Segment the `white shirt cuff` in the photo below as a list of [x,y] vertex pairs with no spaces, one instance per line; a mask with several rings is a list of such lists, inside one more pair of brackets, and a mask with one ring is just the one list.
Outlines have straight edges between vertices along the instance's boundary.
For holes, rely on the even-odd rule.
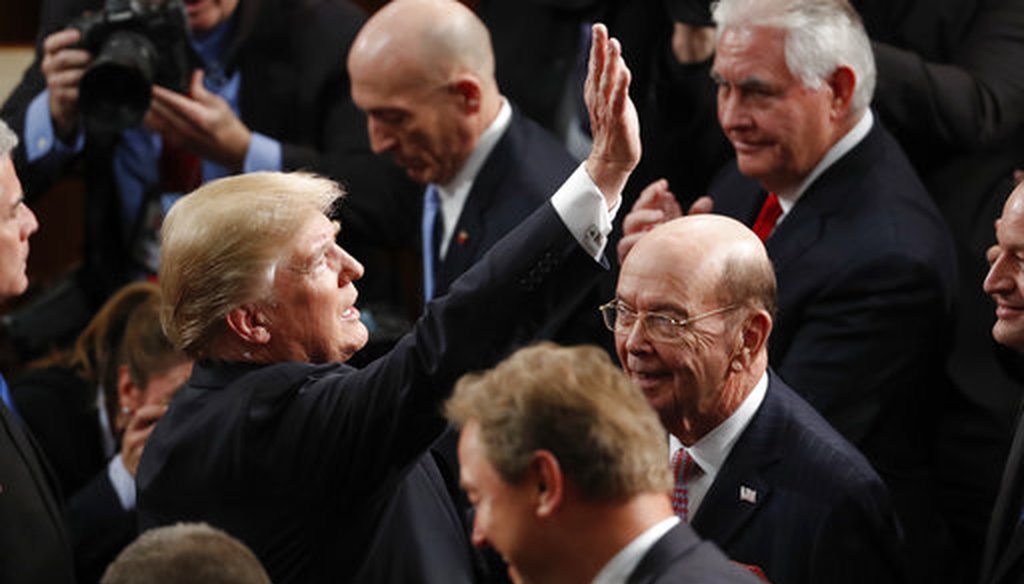
[[115,491],[124,510],[128,511],[134,509],[136,504],[136,492],[135,481],[125,466],[120,452],[109,461],[107,468],[108,476]]
[[585,163],[581,163],[551,198],[551,202],[556,212],[577,241],[596,260],[600,262],[607,242],[607,237],[612,229],[612,221],[621,204],[621,196],[617,197],[612,209],[608,209],[603,195],[586,171]]

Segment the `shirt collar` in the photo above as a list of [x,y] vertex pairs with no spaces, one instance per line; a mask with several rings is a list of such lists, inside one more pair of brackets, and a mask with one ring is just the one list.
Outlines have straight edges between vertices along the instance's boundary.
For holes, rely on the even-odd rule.
[[608,561],[593,580],[591,584],[618,584],[626,581],[652,546],[679,522],[679,518],[673,515],[653,525],[635,538]]
[[[687,449],[689,454],[700,468],[712,481],[723,465],[739,437],[743,433],[762,403],[766,394],[768,379],[767,371],[765,372],[748,395],[736,410],[724,421]],[[682,445],[675,436],[670,435],[670,453]]]
[[439,193],[442,197],[450,196],[463,189],[468,191],[476,176],[503,134],[510,124],[512,112],[511,107],[506,99],[502,97],[502,104],[496,117],[478,139],[475,148],[454,178],[446,184],[438,185]]
[[193,47],[204,63],[208,67],[221,64],[231,41],[234,37],[234,32],[237,19],[237,12],[209,32],[204,38],[200,39],[193,36],[192,41]]
[[445,258],[457,223],[479,171],[511,123],[512,110],[507,100],[502,97],[502,105],[497,116],[479,138],[473,151],[456,176],[449,182],[443,185],[436,185],[438,193],[444,228],[439,247],[439,258]]
[[869,132],[873,124],[873,114],[869,108],[856,124],[839,140],[830,148],[819,162],[795,190],[783,190],[776,193],[783,211],[783,217],[787,214],[813,182],[826,170],[863,140]]

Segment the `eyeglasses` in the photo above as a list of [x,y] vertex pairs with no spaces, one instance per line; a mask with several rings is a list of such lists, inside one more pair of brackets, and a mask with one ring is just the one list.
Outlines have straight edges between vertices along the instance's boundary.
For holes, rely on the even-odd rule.
[[598,308],[602,315],[604,324],[610,331],[618,333],[629,333],[639,317],[642,321],[643,327],[650,339],[656,342],[672,342],[678,340],[682,335],[686,327],[699,320],[734,309],[738,306],[734,304],[719,308],[687,318],[679,319],[663,313],[638,311],[619,300],[614,299]]

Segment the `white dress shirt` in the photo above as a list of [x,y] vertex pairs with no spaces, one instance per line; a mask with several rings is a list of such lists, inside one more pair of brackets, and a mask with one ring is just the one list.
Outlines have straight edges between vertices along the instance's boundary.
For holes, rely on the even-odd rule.
[[703,500],[738,439],[747,427],[763,401],[767,390],[768,376],[766,371],[762,376],[753,389],[736,410],[724,421],[689,447],[683,446],[676,436],[669,434],[669,458],[679,448],[684,448],[702,472],[690,478],[687,484],[688,504],[688,515],[690,519],[694,518]]

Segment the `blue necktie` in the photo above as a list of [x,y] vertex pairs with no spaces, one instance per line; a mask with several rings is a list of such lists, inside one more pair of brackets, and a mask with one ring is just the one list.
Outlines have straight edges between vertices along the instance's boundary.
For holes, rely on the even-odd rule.
[[435,271],[438,260],[436,256],[437,252],[435,229],[439,213],[439,200],[436,185],[428,184],[424,194],[424,199],[421,229],[422,235],[423,281],[424,304],[432,298],[435,287]]
[[14,405],[12,397],[8,386],[4,377],[0,374],[0,398],[9,410],[17,416],[18,413]]

